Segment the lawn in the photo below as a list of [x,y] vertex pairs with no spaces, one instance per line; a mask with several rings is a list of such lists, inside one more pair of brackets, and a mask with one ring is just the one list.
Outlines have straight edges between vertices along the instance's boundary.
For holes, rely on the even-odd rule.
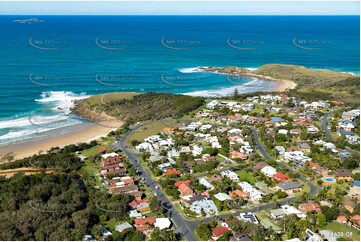
[[[337,222],[332,222],[328,224],[326,224],[328,225],[324,228],[330,230],[334,232],[338,232],[346,234],[346,233],[351,234],[353,235],[348,238],[354,241],[359,241],[360,235],[360,231],[357,230],[357,229],[344,225],[341,224]],[[349,237],[343,236],[343,238],[347,238]]]
[[162,131],[165,127],[169,127],[174,125],[174,122],[168,121],[164,121],[166,122],[157,122],[146,125],[142,127],[129,136],[126,142],[129,146],[132,140],[136,140],[140,142],[145,138],[150,137],[148,136],[154,135]]
[[267,228],[273,227],[272,228],[273,230],[278,231],[282,231],[282,229],[279,225],[275,223],[275,221],[271,219],[263,212],[258,212],[260,213],[256,213],[257,217],[260,221],[261,224]]
[[241,170],[234,172],[239,176],[240,180],[245,180],[250,183],[254,183],[255,182],[255,178],[249,173],[245,170]]
[[90,106],[102,104],[111,102],[111,101],[123,99],[130,100],[136,95],[140,95],[139,94],[132,92],[116,92],[112,93],[109,93],[96,95],[92,96],[86,100],[86,103]]

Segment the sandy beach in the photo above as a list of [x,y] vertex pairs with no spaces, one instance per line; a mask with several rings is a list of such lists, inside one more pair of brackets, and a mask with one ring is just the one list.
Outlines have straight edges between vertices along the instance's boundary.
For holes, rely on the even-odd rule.
[[297,84],[295,82],[288,80],[279,80],[275,81],[277,82],[277,87],[276,87],[271,91],[280,92],[284,92],[284,91],[296,88]]
[[57,146],[61,148],[67,145],[71,144],[75,144],[83,142],[89,142],[100,138],[106,136],[110,132],[117,129],[116,127],[120,127],[121,123],[117,123],[95,124],[89,125],[85,128],[74,131],[66,134],[60,135],[56,137],[43,140],[39,141],[32,141],[16,144],[4,146],[0,146],[0,158],[4,155],[10,152],[14,154],[15,158],[18,159],[33,155],[39,153],[39,151],[44,151],[48,150],[53,147],[57,147]]

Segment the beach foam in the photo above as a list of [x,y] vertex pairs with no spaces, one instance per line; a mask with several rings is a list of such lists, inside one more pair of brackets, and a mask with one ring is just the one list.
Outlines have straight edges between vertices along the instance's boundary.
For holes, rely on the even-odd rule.
[[0,144],[4,144],[35,138],[48,131],[66,127],[77,124],[82,123],[80,119],[71,114],[71,109],[74,105],[73,101],[89,97],[85,93],[75,94],[77,93],[62,91],[53,91],[49,92],[44,92],[40,94],[41,98],[33,100],[43,106],[42,108],[34,112],[24,114],[21,116],[16,116],[8,119],[0,120],[0,128],[4,130],[3,135],[0,136]]
[[212,90],[197,91],[184,93],[182,94],[187,95],[193,96],[212,97],[218,97],[234,95],[233,94],[236,87],[239,93],[244,93],[262,91],[268,91],[275,87],[277,84],[272,82],[260,80],[256,78],[252,78],[253,80],[244,84],[236,85],[229,87],[225,87]]
[[201,72],[203,71],[199,68],[203,68],[199,66],[199,67],[186,68],[182,68],[178,69],[179,72],[184,73],[192,73]]
[[43,103],[50,103],[55,107],[51,108],[54,110],[58,110],[68,114],[70,113],[70,110],[74,105],[73,101],[86,98],[91,96],[84,94],[86,93],[77,94],[67,91],[52,91],[50,92],[43,92],[41,95],[42,99],[35,99],[36,102]]

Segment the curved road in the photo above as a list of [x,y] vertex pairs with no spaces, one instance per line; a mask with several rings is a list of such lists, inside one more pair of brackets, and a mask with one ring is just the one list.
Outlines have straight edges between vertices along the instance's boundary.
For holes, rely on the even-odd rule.
[[178,229],[178,232],[182,234],[187,241],[197,241],[197,238],[194,233],[195,227],[198,225],[191,224],[194,226],[189,226],[189,222],[183,218],[167,197],[165,195],[161,189],[157,189],[156,187],[160,188],[159,183],[151,178],[147,171],[139,164],[138,156],[134,153],[126,146],[125,142],[128,137],[134,132],[141,127],[151,123],[158,122],[156,121],[136,125],[129,130],[123,137],[116,142],[115,146],[123,151],[128,157],[130,161],[133,165],[141,174],[142,178],[149,188],[156,194],[158,199],[161,203],[164,208],[168,210],[169,215],[171,219]]
[[335,111],[332,111],[327,113],[323,116],[322,120],[321,125],[326,137],[327,138],[331,140],[332,141],[334,140],[332,135],[329,130],[327,126],[328,124],[328,119],[330,115],[333,115],[331,114]]
[[[272,160],[272,159],[265,150],[263,144],[259,142],[258,135],[256,128],[252,127],[250,127],[252,131],[254,141],[261,154],[266,161],[268,161]],[[314,196],[317,195],[319,188],[309,181],[304,177],[300,175],[298,171],[296,170],[290,169],[292,172],[297,173],[299,174],[299,180],[300,180],[305,183],[310,187],[310,195]]]
[[[163,207],[167,209],[170,217],[173,222],[178,228],[178,232],[182,234],[187,241],[196,241],[197,239],[194,233],[195,229],[201,220],[205,222],[209,222],[215,217],[219,217],[224,219],[228,218],[231,214],[237,216],[241,212],[256,212],[272,208],[276,204],[280,205],[284,205],[289,203],[297,197],[293,197],[281,202],[275,202],[264,204],[251,208],[247,209],[243,209],[235,212],[219,216],[215,215],[197,219],[190,221],[183,218],[182,216],[165,195],[161,189],[156,189],[160,187],[159,183],[151,178],[150,174],[141,166],[138,159],[139,155],[134,153],[126,146],[125,142],[128,137],[137,130],[142,127],[151,123],[157,122],[159,121],[147,122],[149,123],[138,124],[134,126],[120,139],[115,143],[115,148],[121,149],[128,157],[130,161],[133,165],[141,174],[142,180],[143,178],[146,185],[156,194]],[[253,138],[259,151],[266,161],[270,161],[272,159],[265,150],[264,145],[259,142],[257,130],[253,127],[250,127],[252,131]],[[305,183],[310,187],[310,195],[316,195],[318,191],[318,187],[300,175],[299,179]],[[298,173],[296,170],[290,169],[292,172]]]

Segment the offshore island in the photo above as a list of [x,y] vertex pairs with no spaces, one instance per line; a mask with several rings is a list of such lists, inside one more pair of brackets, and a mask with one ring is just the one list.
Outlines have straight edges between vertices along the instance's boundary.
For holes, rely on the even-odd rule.
[[[238,240],[333,240],[337,239],[358,241],[360,237],[359,202],[360,191],[359,152],[360,143],[359,76],[325,70],[314,70],[294,65],[268,64],[253,71],[237,67],[200,67],[198,71],[215,72],[229,76],[247,76],[280,83],[283,87],[267,93],[253,93],[239,94],[237,88],[230,97],[210,98],[163,93],[108,93],[75,101],[72,113],[91,120],[106,132],[93,140],[77,141],[87,129],[68,137],[69,144],[59,147],[41,147],[48,151],[16,158],[8,154],[0,166],[1,184],[2,200],[7,206],[0,214],[1,226],[12,229],[0,234],[0,239],[7,240],[15,238],[43,240],[170,240],[217,240],[221,241]],[[23,195],[19,198],[19,188]]]

